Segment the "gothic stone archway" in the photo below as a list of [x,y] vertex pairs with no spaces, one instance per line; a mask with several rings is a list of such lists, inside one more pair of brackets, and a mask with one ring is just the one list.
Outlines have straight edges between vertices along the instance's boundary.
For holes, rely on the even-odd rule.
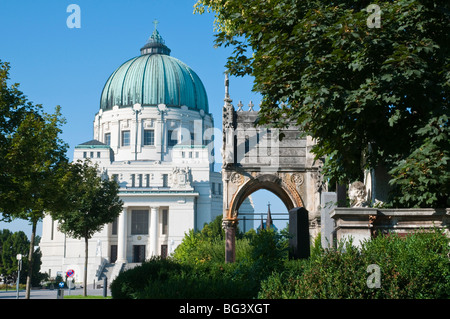
[[268,174],[254,171],[249,174],[245,171],[238,171],[232,172],[230,178],[232,185],[228,185],[228,189],[232,188],[236,188],[236,191],[230,201],[229,208],[227,212],[227,219],[231,219],[235,218],[240,206],[246,198],[256,191],[263,189],[270,191],[279,197],[289,211],[290,209],[297,207],[303,207],[303,203],[296,186],[301,186],[303,179],[302,175],[295,172],[280,172]]
[[[258,112],[253,110],[253,104],[250,102],[248,111],[243,111],[241,102],[239,102],[237,112],[231,103],[226,82],[225,103],[223,110],[223,140],[222,155],[223,163],[222,170],[223,188],[223,224],[226,234],[226,262],[235,262],[235,232],[239,217],[239,207],[248,196],[259,189],[266,189],[277,195],[289,210],[303,206],[309,213],[309,229],[312,230],[313,235],[320,230],[320,191],[322,184],[320,169],[321,161],[315,161],[310,151],[313,144],[312,138],[307,137],[301,138],[298,128],[294,126],[281,130],[263,127],[254,127]],[[283,137],[280,142],[280,133]]]

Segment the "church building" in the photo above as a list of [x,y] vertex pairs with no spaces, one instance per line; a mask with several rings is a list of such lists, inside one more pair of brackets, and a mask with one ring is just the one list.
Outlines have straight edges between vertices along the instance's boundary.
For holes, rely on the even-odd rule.
[[[107,81],[101,94],[100,107],[93,122],[93,140],[75,146],[73,160],[88,159],[99,165],[100,172],[104,177],[116,180],[120,184],[119,196],[124,203],[122,212],[116,221],[107,225],[89,241],[88,283],[99,280],[105,272],[111,281],[119,272],[154,256],[168,257],[191,229],[198,230],[223,212],[222,185],[221,173],[214,171],[213,117],[209,110],[207,94],[200,78],[188,65],[170,55],[170,51],[156,28],[139,55],[125,62],[114,71]],[[76,282],[82,282],[84,259],[84,241],[67,237],[57,229],[57,223],[48,216],[43,219],[43,230],[40,245],[42,256],[41,272],[47,272],[52,278],[69,270],[74,270]],[[247,199],[242,211],[253,212],[251,199]]]

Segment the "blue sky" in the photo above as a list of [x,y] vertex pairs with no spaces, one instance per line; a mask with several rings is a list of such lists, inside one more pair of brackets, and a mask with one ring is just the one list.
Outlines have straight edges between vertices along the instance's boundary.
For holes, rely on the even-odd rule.
[[[0,5],[0,28],[2,35],[0,42],[0,60],[10,62],[10,83],[20,83],[20,89],[34,104],[42,104],[47,112],[53,112],[56,105],[60,105],[67,123],[63,128],[62,138],[69,144],[68,157],[72,159],[74,146],[93,138],[93,119],[99,108],[100,95],[104,85],[111,73],[125,61],[140,54],[139,49],[144,45],[154,29],[153,20],[159,20],[158,30],[171,50],[171,55],[186,63],[199,75],[207,91],[210,111],[213,115],[216,127],[221,129],[224,92],[224,75],[226,59],[231,53],[231,48],[214,48],[214,14],[193,14],[193,6],[196,1],[186,0],[134,0],[130,1],[116,0],[18,0],[10,1],[1,0]],[[255,105],[259,105],[260,95],[252,91],[252,77],[238,78],[230,77],[230,93],[235,108],[240,99],[246,106],[251,99]],[[253,194],[256,212],[267,212],[267,202],[271,201],[271,212],[285,212],[286,208],[278,198],[270,192],[262,190]],[[77,4],[81,10],[81,28],[68,28],[66,21],[72,12],[67,12],[67,7],[71,4]],[[25,222],[16,222],[9,224],[0,222],[0,229],[23,230],[28,236],[32,228]],[[216,154],[220,157],[220,150],[216,150]],[[38,226],[38,234],[43,230]]]

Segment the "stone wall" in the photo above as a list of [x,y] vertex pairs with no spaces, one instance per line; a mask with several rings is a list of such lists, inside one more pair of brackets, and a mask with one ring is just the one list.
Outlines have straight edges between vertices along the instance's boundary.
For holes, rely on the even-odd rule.
[[354,244],[359,245],[361,241],[371,238],[381,233],[385,233],[394,232],[402,236],[419,229],[423,229],[442,228],[450,237],[450,208],[442,209],[382,209],[363,207],[353,207],[351,208],[337,207],[329,214],[334,221],[333,241],[338,241],[352,237]]

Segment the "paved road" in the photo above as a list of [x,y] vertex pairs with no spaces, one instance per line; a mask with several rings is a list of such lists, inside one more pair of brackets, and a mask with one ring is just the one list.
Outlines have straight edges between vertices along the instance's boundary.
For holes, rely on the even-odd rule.
[[[57,299],[57,290],[55,289],[53,290],[43,289],[41,290],[31,290],[30,299]],[[17,293],[15,290],[7,291],[0,291],[0,300],[7,299],[17,299]],[[64,296],[71,295],[83,295],[83,288],[76,288],[69,291],[68,289],[64,289]],[[87,295],[96,295],[103,296],[103,289],[97,289],[87,288]],[[25,299],[25,290],[19,290],[19,299]],[[111,296],[109,289],[106,295]]]

